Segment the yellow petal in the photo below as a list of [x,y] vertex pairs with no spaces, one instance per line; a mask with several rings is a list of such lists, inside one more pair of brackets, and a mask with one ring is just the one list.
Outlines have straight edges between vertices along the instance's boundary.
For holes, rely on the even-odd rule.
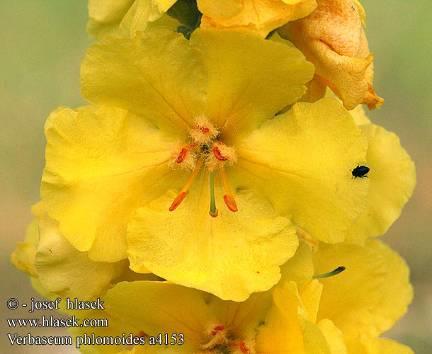
[[265,324],[260,328],[256,339],[257,353],[263,354],[270,353],[284,353],[303,354],[307,353],[305,347],[302,324],[298,314],[298,309],[301,302],[297,287],[294,282],[285,282],[282,286],[278,286],[273,293],[273,305],[265,321]]
[[[294,229],[287,218],[277,216],[269,203],[264,199],[257,198],[249,192],[238,193],[236,197],[239,210],[235,213],[229,211],[220,204],[218,217],[210,217],[209,212],[209,196],[207,179],[202,177],[200,181],[196,181],[193,188],[179,208],[170,214],[167,210],[177,193],[171,192],[141,209],[130,223],[128,231],[128,251],[132,269],[139,273],[143,266],[159,276],[175,283],[207,291],[227,300],[243,301],[253,292],[267,290],[279,280],[280,276],[279,266],[289,259],[295,252],[298,244]],[[221,191],[217,189],[216,194],[220,195]]]
[[165,12],[174,4],[176,0],[166,0],[162,1],[148,0],[135,0],[133,5],[131,6],[129,10],[120,23],[119,28],[120,33],[124,33],[130,37],[134,37],[138,31],[144,31],[151,23],[159,19],[162,15]]
[[37,277],[37,271],[35,267],[35,258],[37,245],[39,241],[39,232],[37,220],[33,220],[28,226],[26,230],[26,236],[24,242],[19,242],[16,248],[11,255],[11,261],[16,268],[24,272],[33,277]]
[[96,21],[105,23],[109,23],[120,20],[130,7],[133,4],[134,0],[89,0],[88,5],[89,17]]
[[350,113],[354,120],[357,125],[363,125],[370,124],[371,122],[369,118],[367,116],[364,108],[362,105],[358,105],[357,107],[350,111]]
[[402,209],[412,195],[416,180],[415,166],[409,155],[401,146],[398,136],[377,125],[370,124],[360,127],[368,139],[367,165],[370,169],[368,176],[370,183],[369,191],[367,199],[367,208],[356,221],[348,233],[347,240],[354,242],[362,242],[369,237],[379,236],[385,233],[393,223],[400,216]]
[[139,31],[145,30],[147,26],[157,20],[174,4],[176,0],[89,0],[89,21],[87,27],[89,33],[101,39],[104,35],[111,34],[115,34],[128,37],[133,37]]
[[141,119],[122,110],[105,107],[85,107],[77,110],[62,108],[52,113],[46,124],[45,131],[47,140],[46,157],[46,165],[42,179],[41,195],[50,217],[59,222],[60,233],[79,251],[89,251],[90,258],[100,261],[116,261],[126,258],[126,227],[130,214],[139,206],[166,191],[165,181],[170,185],[175,185],[175,179],[170,183],[165,178],[177,177],[165,163],[171,156],[172,144],[161,136],[160,132]]
[[222,325],[229,331],[230,337],[226,340],[234,342],[255,337],[256,329],[263,319],[271,303],[270,293],[253,295],[247,301],[240,303],[228,301],[223,301],[207,293],[165,282],[136,281],[119,283],[110,290],[103,299],[106,310],[97,312],[97,317],[109,318],[110,328],[79,329],[80,334],[96,332],[96,335],[117,335],[121,333],[132,333],[136,335],[140,332],[144,332],[149,336],[165,333],[184,334],[184,344],[167,347],[147,346],[135,347],[133,353],[167,353],[201,353],[206,352],[203,347],[212,338],[211,331],[216,325]]
[[210,322],[208,315],[208,307],[205,300],[207,294],[191,289],[161,282],[149,282],[142,281],[133,283],[126,282],[120,283],[108,292],[104,299],[106,312],[114,318],[120,319],[133,329],[132,333],[144,332],[150,335],[161,333],[184,333],[185,343],[182,353],[189,353],[197,351],[206,324]]
[[370,53],[367,40],[362,23],[364,19],[364,12],[361,6],[354,5],[352,0],[337,1],[333,0],[319,0],[317,9],[308,17],[288,24],[280,31],[283,36],[291,40],[315,66],[317,76],[331,88],[342,100],[346,109],[352,109],[359,104],[364,103],[373,108],[382,105],[383,99],[376,95],[372,85],[373,75],[373,57]]
[[321,296],[322,292],[322,284],[317,280],[313,280],[301,286],[299,290],[302,301],[302,305],[304,309],[304,316],[309,322],[315,323],[317,318],[318,308],[319,310]]
[[347,350],[343,336],[343,333],[335,326],[333,322],[327,319],[322,319],[318,324],[318,326],[325,338],[331,354],[347,354]]
[[304,338],[305,348],[305,354],[331,354],[329,346],[327,342],[326,338],[318,326],[311,322],[305,321],[303,325]]
[[259,124],[273,116],[287,105],[292,103],[302,96],[305,90],[304,84],[313,76],[313,66],[305,61],[303,55],[296,49],[274,41],[267,41],[248,33],[224,32],[208,30],[195,31],[191,39],[192,45],[202,52],[203,60],[208,71],[208,94],[206,114],[216,126],[223,127],[225,140],[228,143],[256,128]]
[[241,186],[252,186],[261,190],[274,204],[277,210],[290,215],[295,223],[316,239],[331,243],[343,241],[347,230],[366,205],[365,199],[368,185],[367,179],[352,179],[351,170],[366,159],[366,141],[348,114],[335,99],[324,99],[314,104],[304,103],[296,104],[291,111],[270,121],[246,138],[238,149],[238,169],[236,183]]
[[294,256],[290,259],[281,267],[282,279],[281,281],[294,281],[299,283],[301,282],[308,281],[313,278],[314,273],[314,269],[312,257],[312,253],[310,248],[305,242],[301,241]]
[[365,246],[361,246],[345,244],[331,245],[321,245],[314,258],[317,274],[324,273],[332,270],[339,266],[345,266],[346,270],[339,275],[320,280],[324,284],[318,319],[331,319],[338,328],[342,330],[345,336],[349,338],[364,335],[376,336],[388,329],[404,314],[412,298],[412,289],[408,278],[410,274],[405,263],[396,253],[379,241],[368,241]]
[[316,0],[275,0],[271,1],[265,0],[261,0],[229,1],[225,0],[216,2],[211,0],[198,0],[198,6],[203,15],[201,22],[202,28],[211,27],[219,29],[231,29],[248,31],[252,31],[257,33],[264,37],[273,30],[289,22],[306,16],[312,12],[316,7]]
[[89,50],[81,68],[82,84],[82,91],[86,98],[95,103],[120,107],[142,116],[160,128],[169,131],[176,136],[184,136],[196,117],[203,113],[204,95],[204,88],[206,84],[206,78],[196,50],[190,48],[189,43],[182,35],[162,30],[155,30],[150,32],[140,33],[133,39],[115,38],[105,38]]
[[59,233],[57,225],[54,221],[49,219],[46,215],[39,215],[39,222],[38,220],[40,240],[38,244],[35,259],[35,266],[40,284],[44,289],[51,293],[70,298],[77,297],[82,300],[93,299],[99,296],[112,284],[113,280],[126,270],[128,267],[127,261],[122,261],[114,263],[95,262],[90,260],[87,253],[79,251],[75,248],[63,237]]
[[239,13],[243,8],[243,0],[221,0],[217,2],[209,0],[198,0],[197,2],[199,10],[206,16],[202,20],[213,18],[223,21],[224,18],[230,18],[234,16],[239,14]]
[[374,338],[362,337],[364,338],[349,341],[349,354],[414,354],[413,350],[410,348],[393,340],[381,338]]

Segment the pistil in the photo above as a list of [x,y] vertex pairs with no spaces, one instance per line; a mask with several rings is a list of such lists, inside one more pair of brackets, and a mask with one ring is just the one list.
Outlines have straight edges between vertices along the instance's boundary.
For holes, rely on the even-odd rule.
[[210,172],[209,176],[210,194],[210,208],[209,212],[210,216],[215,217],[217,217],[218,213],[217,206],[216,208],[215,191],[215,179],[214,172]]

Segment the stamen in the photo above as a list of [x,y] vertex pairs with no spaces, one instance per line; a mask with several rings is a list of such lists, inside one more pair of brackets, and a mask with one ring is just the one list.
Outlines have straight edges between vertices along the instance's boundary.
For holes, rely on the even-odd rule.
[[241,341],[239,344],[240,351],[244,354],[248,354],[250,353],[249,349],[246,345],[244,341]]
[[218,211],[216,205],[215,194],[215,190],[214,185],[215,187],[214,178],[214,172],[212,172],[209,174],[210,194],[210,208],[209,212],[210,216],[215,217],[219,216],[218,215]]
[[189,149],[185,147],[180,151],[180,152],[176,160],[176,163],[180,164],[181,163],[184,161],[187,156],[187,155],[189,151]]
[[199,160],[196,165],[191,175],[185,185],[174,200],[171,205],[169,209],[169,211],[173,211],[182,203],[186,196],[194,180],[198,174],[203,164],[203,160]]
[[214,336],[219,332],[224,330],[225,328],[225,326],[223,325],[217,325],[212,329],[211,334],[213,336]]
[[213,146],[212,150],[215,157],[220,161],[224,161],[228,160],[228,158],[222,155],[222,154],[219,148],[217,147],[219,146]]
[[316,275],[313,276],[314,279],[319,279],[331,277],[339,274],[344,271],[345,271],[346,268],[344,266],[340,266],[333,270],[333,271]]
[[181,191],[174,200],[171,205],[169,209],[169,211],[173,211],[182,203],[185,198],[187,194],[187,192],[183,191]]
[[223,199],[228,209],[233,212],[237,212],[238,208],[234,197],[231,191],[231,190],[225,170],[222,168],[221,170],[220,168],[220,173],[223,185],[224,193]]

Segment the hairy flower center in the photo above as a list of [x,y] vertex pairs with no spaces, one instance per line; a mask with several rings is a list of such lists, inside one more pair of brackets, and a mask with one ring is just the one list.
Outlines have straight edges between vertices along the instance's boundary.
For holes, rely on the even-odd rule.
[[207,334],[207,341],[203,344],[201,346],[202,351],[198,354],[255,354],[254,345],[250,341],[246,341],[238,338],[234,335],[222,324],[218,324],[211,327]]
[[174,153],[171,165],[175,168],[181,168],[190,170],[191,174],[188,180],[170,206],[169,210],[174,211],[182,202],[186,197],[193,182],[202,169],[206,169],[209,176],[210,200],[209,214],[214,217],[218,216],[218,211],[216,206],[215,189],[215,179],[217,174],[223,188],[224,194],[223,199],[225,204],[230,211],[236,212],[238,209],[227,178],[225,167],[233,165],[237,160],[236,154],[234,148],[226,145],[220,140],[220,132],[205,116],[200,116],[195,119],[194,125],[189,132],[189,140],[180,146]]

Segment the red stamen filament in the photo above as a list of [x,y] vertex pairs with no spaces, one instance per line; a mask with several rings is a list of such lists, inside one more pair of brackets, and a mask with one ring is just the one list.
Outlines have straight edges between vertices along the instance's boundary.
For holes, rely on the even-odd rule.
[[228,158],[222,155],[222,154],[220,150],[217,146],[213,146],[212,150],[215,157],[220,161],[224,161],[228,160]]
[[228,209],[233,212],[237,212],[238,208],[234,197],[231,191],[226,173],[223,167],[220,171],[221,178],[223,185],[224,193],[224,201]]
[[198,174],[203,164],[203,160],[198,160],[198,161],[191,175],[185,185],[174,200],[171,205],[169,209],[169,211],[173,211],[182,203],[186,196],[194,180]]

